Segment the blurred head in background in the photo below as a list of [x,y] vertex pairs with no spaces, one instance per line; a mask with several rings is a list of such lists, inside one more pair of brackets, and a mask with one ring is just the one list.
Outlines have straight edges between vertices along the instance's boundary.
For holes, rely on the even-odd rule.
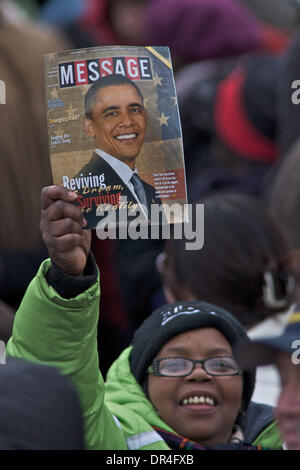
[[165,294],[167,301],[200,299],[220,306],[228,310],[248,329],[273,314],[287,310],[293,302],[295,293],[295,284],[286,260],[289,247],[280,229],[264,208],[261,203],[245,195],[224,193],[206,198],[200,202],[204,202],[204,247],[197,251],[185,249],[186,239],[172,239],[167,241],[159,263]]

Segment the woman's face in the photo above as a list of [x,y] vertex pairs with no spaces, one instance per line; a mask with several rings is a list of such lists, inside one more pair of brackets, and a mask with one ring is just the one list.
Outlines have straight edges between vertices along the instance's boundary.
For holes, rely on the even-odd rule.
[[[150,374],[148,380],[148,391],[151,402],[158,412],[162,420],[180,435],[184,437],[204,445],[213,445],[228,442],[231,436],[234,424],[241,406],[243,386],[243,379],[241,375],[225,376],[211,376],[206,373],[201,364],[197,364],[193,371],[187,377],[160,377]],[[205,359],[211,357],[232,355],[232,348],[222,333],[213,328],[203,328],[185,332],[174,337],[163,346],[156,357],[181,357],[193,359]],[[208,398],[208,403],[197,403],[201,397]],[[198,396],[198,400],[187,400]]]

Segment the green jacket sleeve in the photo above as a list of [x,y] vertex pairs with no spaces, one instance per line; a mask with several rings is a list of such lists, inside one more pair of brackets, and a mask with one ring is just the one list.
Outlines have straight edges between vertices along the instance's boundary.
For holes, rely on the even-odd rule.
[[62,298],[46,281],[45,274],[50,266],[50,260],[46,260],[41,266],[37,275],[31,283],[28,288],[15,318],[12,336],[7,345],[7,356],[12,356],[55,366],[65,375],[70,377],[78,392],[84,419],[86,448],[93,449],[126,449],[126,443],[122,431],[104,401],[104,382],[99,370],[97,342],[97,329],[100,291],[99,280],[86,291],[76,297],[69,299]]

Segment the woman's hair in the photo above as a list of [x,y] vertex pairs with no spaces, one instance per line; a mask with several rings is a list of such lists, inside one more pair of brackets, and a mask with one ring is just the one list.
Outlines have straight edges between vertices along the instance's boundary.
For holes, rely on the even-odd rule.
[[[218,194],[204,199],[204,247],[200,250],[185,250],[186,239],[172,239],[167,242],[165,249],[167,256],[163,273],[164,284],[175,296],[177,300],[186,300],[186,296],[216,304],[226,309],[236,316],[244,327],[249,327],[262,320],[269,315],[284,310],[289,307],[292,301],[292,279],[289,275],[286,259],[289,248],[278,226],[261,203],[247,196],[239,194]],[[271,300],[267,295],[271,289]]]

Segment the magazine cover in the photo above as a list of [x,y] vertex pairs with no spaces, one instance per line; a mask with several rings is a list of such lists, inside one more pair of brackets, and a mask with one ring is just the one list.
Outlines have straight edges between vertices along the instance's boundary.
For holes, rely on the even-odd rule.
[[[184,215],[183,206],[187,203],[182,136],[169,47],[135,47],[109,46],[67,51],[44,55],[48,130],[51,166],[54,184],[62,185],[78,194],[78,203],[88,222],[87,228],[96,228],[99,221],[109,217],[110,223],[119,226],[139,216],[148,224],[183,222]],[[183,210],[169,210],[175,207]],[[153,207],[160,208],[158,212]]]

